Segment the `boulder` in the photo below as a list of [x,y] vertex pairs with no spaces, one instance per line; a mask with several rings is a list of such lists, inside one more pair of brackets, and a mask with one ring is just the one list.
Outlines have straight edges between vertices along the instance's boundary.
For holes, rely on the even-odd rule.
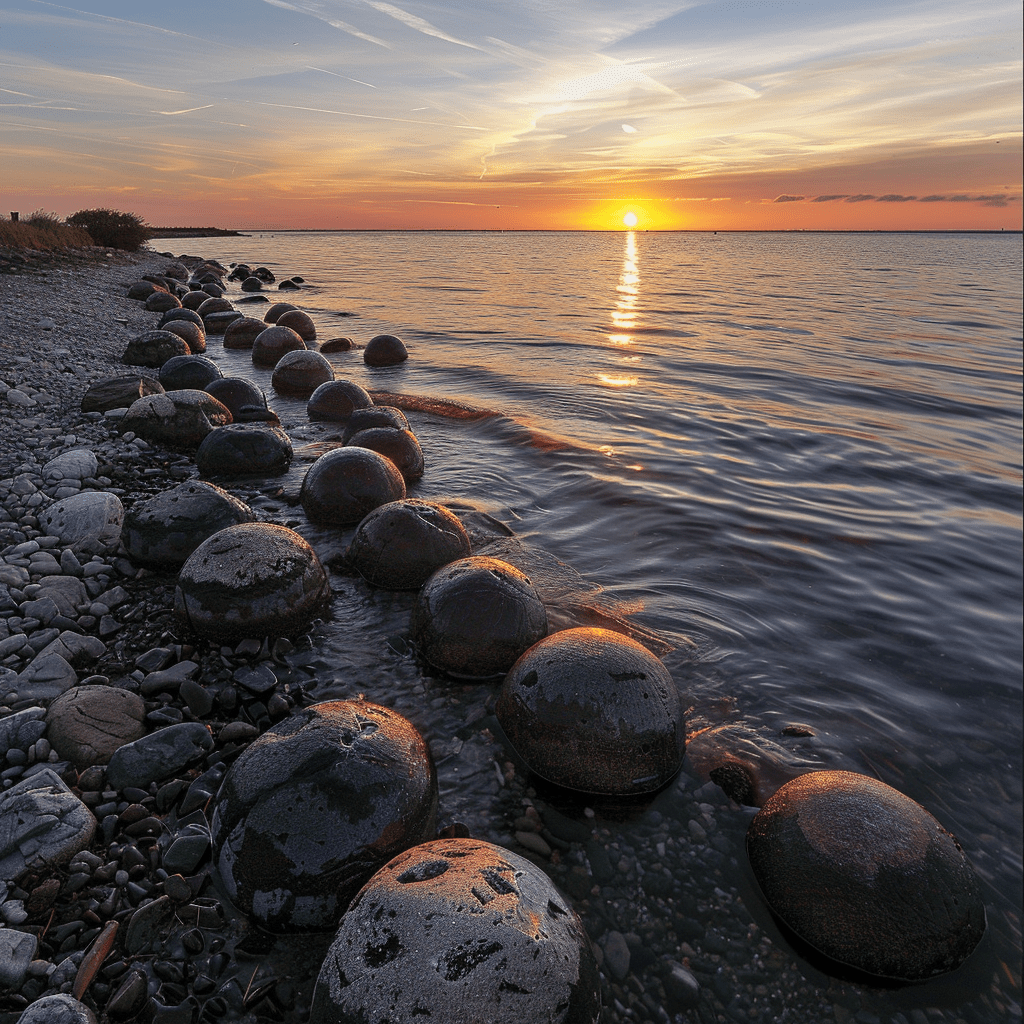
[[189,320],[177,319],[166,322],[161,329],[177,335],[183,339],[189,347],[191,354],[200,355],[206,351],[206,338],[204,328]]
[[409,423],[403,412],[396,407],[375,405],[371,407],[354,409],[352,413],[347,420],[341,439],[343,444],[347,444],[359,432],[377,427],[385,427],[397,430],[409,430]]
[[345,525],[357,523],[376,507],[406,497],[404,479],[391,461],[368,449],[358,448],[336,448],[322,455],[309,467],[300,490],[300,501],[307,515],[312,521],[324,525]]
[[297,396],[309,398],[318,387],[334,379],[334,371],[329,361],[317,351],[297,350],[284,354],[274,368],[271,384],[275,391],[280,394]]
[[240,285],[241,290],[245,292],[257,292],[262,290],[262,283],[260,279],[254,276],[251,276],[242,281]]
[[286,353],[307,348],[305,343],[297,333],[289,328],[280,326],[274,326],[266,328],[257,335],[252,346],[252,360],[255,365],[265,367],[274,367]]
[[[204,540],[225,527],[255,521],[255,515],[249,506],[219,487],[204,481],[190,480],[133,506],[125,515],[122,530],[122,541],[131,560],[146,567],[179,568]],[[222,426],[216,430],[230,429]]]
[[316,337],[316,330],[313,321],[304,311],[296,309],[283,312],[276,321],[278,326],[287,327],[295,331],[307,343],[315,341]]
[[200,444],[195,457],[200,476],[207,479],[258,475],[263,476],[279,475],[287,471],[293,457],[293,448],[289,437],[283,429],[269,425],[236,423],[216,428]]
[[418,589],[434,571],[455,560],[469,556],[471,552],[470,540],[458,517],[442,505],[417,499],[407,498],[380,506],[368,514],[359,524],[347,552],[347,560],[367,581],[376,586],[390,590]]
[[307,414],[310,419],[316,421],[347,421],[354,411],[373,407],[373,401],[369,394],[359,385],[349,380],[329,380],[315,389],[307,403]]
[[340,336],[326,340],[320,346],[319,351],[323,354],[329,354],[337,352],[349,351],[356,347],[354,340],[349,337]]
[[42,475],[45,481],[72,480],[80,482],[88,478],[94,478],[98,470],[98,461],[94,452],[89,449],[78,448],[66,451],[47,462],[42,469]]
[[232,321],[225,329],[223,333],[223,346],[227,349],[251,349],[256,338],[268,326],[263,321],[250,317],[242,316]]
[[274,931],[333,928],[352,897],[373,872],[395,854],[435,834],[438,796],[436,772],[426,743],[411,723],[390,709],[359,700],[326,702],[297,711],[254,741],[230,767],[217,797],[212,824],[215,864],[231,899],[265,928]]
[[616,796],[654,792],[675,776],[681,767],[685,748],[684,710],[675,683],[662,661],[635,640],[605,628],[581,627],[558,632],[540,640],[519,657],[504,680],[495,711],[510,742],[533,772],[549,782],[581,792]]
[[264,320],[265,324],[276,324],[279,318],[282,314],[291,310],[296,310],[298,307],[290,303],[284,302],[276,302],[269,307],[265,315]]
[[180,571],[174,599],[175,616],[179,626],[191,629],[200,636],[223,644],[250,637],[289,636],[304,632],[328,608],[331,592],[326,573],[312,548],[300,535],[285,527],[266,523],[252,523],[228,527],[209,537],[193,552]]
[[171,309],[179,308],[181,304],[177,297],[164,290],[160,289],[152,292],[145,300],[145,307],[148,311],[159,312],[164,312]]
[[471,556],[453,562],[435,572],[423,585],[411,616],[411,635],[420,655],[435,668],[458,678],[486,678],[505,674],[519,657],[547,633],[547,619],[544,605],[528,577],[510,564],[487,556]]
[[397,430],[386,427],[372,427],[356,432],[347,442],[348,446],[365,448],[375,451],[391,460],[399,470],[408,485],[420,479],[424,472],[424,463],[423,452],[415,435],[410,430]]
[[18,1018],[17,1024],[96,1024],[97,1020],[96,1016],[90,1008],[70,995],[59,993],[44,996],[32,1002]]
[[195,310],[199,317],[204,319],[211,314],[223,312],[231,312],[234,308],[231,302],[227,298],[209,296],[198,305]]
[[171,777],[200,761],[214,748],[213,738],[206,726],[197,722],[184,722],[156,730],[120,747],[112,754],[107,766],[106,778],[109,788],[120,791],[127,786],[146,788],[152,783]]
[[151,368],[159,368],[174,356],[189,355],[191,350],[186,340],[176,334],[163,330],[156,330],[146,332],[130,341],[121,358],[121,362],[127,365],[140,366]]
[[167,323],[179,320],[184,320],[195,324],[201,328],[203,325],[203,319],[195,310],[183,308],[175,308],[164,313],[161,318],[158,324],[158,329],[163,329]]
[[141,398],[130,407],[120,424],[121,432],[132,431],[147,441],[162,444],[170,448],[189,450],[195,450],[213,428],[232,422],[232,416],[228,409],[206,392],[197,390],[177,390],[168,393]]
[[979,943],[987,924],[979,882],[957,840],[920,804],[872,777],[841,771],[808,772],[784,785],[768,799],[747,828],[746,847],[753,873],[773,914],[797,939],[828,959],[867,976],[904,982],[921,981],[959,968]]
[[89,387],[81,400],[81,409],[82,413],[97,412],[104,412],[114,409],[128,408],[137,400],[148,395],[163,393],[164,389],[156,378],[140,374],[130,374],[103,379]]
[[83,491],[58,501],[46,508],[39,517],[41,531],[48,535],[59,537],[61,545],[78,553],[107,554],[116,551],[120,541],[124,510],[118,495],[101,491]]
[[144,301],[148,299],[150,295],[157,291],[167,291],[152,282],[141,280],[135,282],[130,285],[126,293],[128,298]]
[[188,291],[185,295],[181,297],[181,305],[183,308],[197,310],[211,295],[205,291],[201,287]]
[[240,420],[243,412],[261,409],[267,410],[267,400],[262,390],[246,378],[232,377],[223,377],[210,382],[203,389],[227,407],[235,420]]
[[391,1024],[413,1024],[425,1018],[437,1024],[483,1021],[493,1024],[597,1024],[601,1011],[601,980],[589,937],[570,903],[537,865],[509,851],[477,839],[453,839],[429,841],[391,859],[361,890],[342,919],[317,979],[309,1018],[310,1024],[332,1024],[339,1021],[387,1021]]
[[244,314],[238,310],[211,312],[202,318],[206,335],[223,335],[229,326],[236,321],[243,318]]
[[172,357],[160,368],[159,379],[166,392],[182,390],[204,390],[210,382],[223,376],[222,372],[215,362],[203,356],[192,354]]
[[367,366],[378,367],[397,365],[407,360],[408,356],[408,351],[404,343],[396,336],[384,334],[376,336],[367,343],[363,353],[364,362]]
[[117,748],[142,737],[147,731],[145,720],[146,709],[143,699],[131,691],[109,685],[82,685],[72,687],[52,702],[46,716],[48,741],[61,757],[72,762],[80,772],[90,766],[107,764]]

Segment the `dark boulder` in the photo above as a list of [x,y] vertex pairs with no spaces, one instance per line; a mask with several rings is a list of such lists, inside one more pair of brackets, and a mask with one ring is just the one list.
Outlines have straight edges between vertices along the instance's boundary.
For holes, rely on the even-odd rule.
[[394,335],[377,335],[367,343],[363,353],[364,364],[375,367],[382,367],[400,364],[408,359],[408,351],[404,343]]
[[256,338],[268,326],[264,322],[254,318],[242,316],[232,321],[225,329],[223,335],[223,346],[227,349],[251,349]]
[[161,329],[178,335],[188,344],[190,351],[193,355],[202,355],[206,350],[206,338],[204,328],[188,320],[177,319],[166,322]]
[[159,380],[165,391],[184,390],[204,390],[210,382],[223,376],[219,367],[211,360],[202,356],[189,354],[173,357],[165,362],[160,369]]
[[396,430],[406,430],[410,429],[408,420],[402,411],[396,407],[376,405],[354,409],[348,419],[341,439],[343,444],[347,444],[359,432],[373,428],[380,427],[390,428]]
[[190,390],[177,391],[143,397],[133,403],[118,427],[123,433],[131,431],[147,441],[182,450],[194,450],[214,427],[232,422],[231,412],[210,395],[202,391]]
[[81,771],[95,765],[106,765],[119,746],[137,740],[147,732],[145,703],[139,695],[117,686],[101,685],[74,686],[51,702],[46,715],[48,741],[62,758],[69,760]]
[[389,459],[396,465],[408,485],[420,479],[424,472],[424,460],[422,450],[416,437],[410,430],[395,430],[388,427],[373,427],[356,432],[347,442],[349,446],[366,448],[375,451]]
[[351,417],[355,410],[368,408],[373,405],[373,400],[363,388],[354,382],[347,380],[331,380],[316,387],[307,404],[307,414],[310,419],[316,421],[346,421]]
[[349,351],[357,346],[351,337],[337,337],[329,339],[321,344],[319,351],[324,354],[329,354],[337,352]]
[[161,368],[170,358],[192,354],[188,343],[178,335],[164,330],[154,330],[145,332],[129,342],[121,358],[121,362],[127,365],[140,366],[151,368]]
[[244,314],[237,310],[212,312],[203,317],[204,329],[207,335],[223,335],[227,328],[237,320],[242,318]]
[[262,390],[248,379],[237,377],[221,377],[210,382],[203,389],[227,407],[236,421],[240,421],[240,415],[244,411],[267,408],[267,400]]
[[283,312],[277,319],[277,325],[292,328],[305,342],[313,342],[316,338],[316,330],[312,319],[303,310],[296,309]]
[[233,310],[233,306],[229,299],[221,297],[212,297],[207,298],[197,306],[195,310],[200,317],[205,319],[208,316],[214,313],[225,312],[229,312]]
[[209,479],[257,475],[264,476],[279,475],[287,471],[293,457],[293,448],[288,435],[278,427],[253,423],[234,423],[211,430],[199,447],[194,458],[201,477]]
[[164,290],[154,290],[145,301],[145,308],[150,311],[157,312],[164,312],[181,306],[180,300],[175,296]]
[[267,310],[264,319],[265,323],[270,324],[276,324],[280,316],[286,312],[297,309],[296,305],[286,302],[275,302]]
[[250,276],[241,282],[240,287],[243,292],[257,292],[262,290],[262,283],[260,279],[254,276]]
[[128,408],[137,400],[147,395],[164,393],[164,389],[156,378],[140,374],[127,374],[101,380],[91,386],[82,397],[81,408],[82,413],[97,412],[105,412],[113,409]]
[[183,308],[197,310],[211,296],[200,288],[197,288],[186,293],[181,299],[181,304]]
[[162,316],[158,324],[158,328],[163,329],[168,322],[179,320],[185,320],[194,323],[201,328],[203,325],[202,317],[195,310],[182,308],[177,308],[168,311]]
[[320,386],[334,379],[334,371],[329,361],[317,351],[297,350],[286,353],[275,366],[272,376],[271,385],[278,394],[308,397]]
[[296,332],[286,327],[279,326],[267,327],[256,336],[252,348],[252,360],[255,365],[265,367],[274,367],[287,352],[306,349],[305,343]]
[[307,471],[300,490],[300,501],[308,517],[315,522],[324,525],[338,526],[358,523],[370,512],[381,505],[404,498],[406,494],[403,478],[391,461],[368,449],[344,447],[331,450],[318,458]]

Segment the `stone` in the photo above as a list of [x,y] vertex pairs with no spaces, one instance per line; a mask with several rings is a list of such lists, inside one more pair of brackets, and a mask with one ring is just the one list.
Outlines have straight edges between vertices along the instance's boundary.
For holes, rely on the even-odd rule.
[[59,866],[68,863],[74,855],[88,846],[96,829],[96,819],[87,806],[78,799],[52,769],[44,768],[0,793],[0,879],[16,880],[28,868],[35,865]]
[[70,761],[80,770],[96,765],[106,765],[119,746],[136,741],[146,734],[145,704],[141,697],[131,691],[107,685],[81,685],[72,687],[52,702],[46,714],[47,738],[60,757]]
[[212,823],[215,864],[231,899],[263,927],[273,931],[332,928],[359,887],[390,857],[434,834],[438,797],[436,772],[426,743],[412,724],[392,710],[362,701],[330,701],[297,711],[255,740],[231,766],[218,795]]
[[[223,489],[206,481],[190,480],[134,506],[126,513],[122,530],[122,541],[130,558],[141,566],[179,568],[204,540],[226,527],[255,521],[255,515],[250,507]],[[218,426],[217,431],[231,428]]]
[[158,329],[163,329],[167,323],[179,320],[183,320],[194,323],[201,328],[203,327],[203,319],[196,310],[181,308],[177,308],[165,312],[158,324]]
[[203,325],[205,333],[209,336],[214,335],[222,336],[228,327],[237,320],[243,318],[243,312],[236,310],[209,313],[203,317]]
[[108,763],[106,777],[110,789],[120,790],[127,786],[146,787],[153,782],[158,782],[175,775],[205,757],[213,748],[213,739],[207,727],[194,721],[164,727],[119,747],[112,755]]
[[381,367],[397,365],[407,360],[408,356],[408,351],[404,343],[396,336],[384,334],[373,337],[367,344],[363,352],[363,358],[365,365],[373,367]]
[[157,312],[164,312],[168,310],[180,307],[180,301],[168,292],[161,290],[157,290],[150,294],[145,301],[145,308],[150,311]]
[[38,652],[37,659],[41,660],[50,655],[56,654],[75,668],[81,668],[102,657],[106,650],[106,646],[99,638],[89,635],[85,635],[69,630],[64,630],[57,637]]
[[411,616],[411,633],[418,652],[431,666],[458,678],[487,678],[506,673],[523,653],[547,633],[547,619],[544,605],[528,577],[510,564],[487,556],[471,556],[453,562],[436,571],[423,585]]
[[396,407],[375,405],[371,407],[354,409],[348,419],[341,438],[342,444],[346,444],[358,433],[368,429],[383,427],[398,430],[409,430],[409,422],[402,411]]
[[40,528],[46,535],[58,537],[62,545],[76,552],[107,554],[116,551],[120,541],[124,511],[120,499],[113,493],[101,491],[85,491],[62,499],[49,506],[39,517]]
[[179,573],[174,602],[174,615],[180,627],[189,628],[200,636],[221,643],[249,637],[292,636],[307,630],[314,619],[326,612],[331,594],[326,572],[310,545],[298,534],[286,527],[265,523],[233,525],[214,534],[196,548]]
[[604,964],[613,978],[619,982],[623,982],[629,973],[630,951],[624,936],[616,930],[612,930],[607,933],[603,949],[604,953]]
[[297,309],[296,305],[286,302],[275,302],[268,308],[264,317],[265,324],[276,324],[280,316],[286,312]]
[[106,412],[113,409],[128,408],[138,399],[147,395],[163,393],[164,389],[156,378],[144,375],[137,374],[118,376],[102,380],[89,387],[81,400],[81,409],[82,413],[97,412]]
[[226,328],[223,334],[223,348],[228,349],[251,349],[256,338],[267,326],[266,322],[253,318],[243,316],[232,321]]
[[47,462],[43,467],[41,474],[45,480],[74,480],[81,481],[87,478],[93,478],[97,475],[98,461],[94,452],[88,449],[76,448],[64,452]]
[[46,711],[43,707],[30,707],[0,719],[0,750],[5,752],[13,748],[26,750],[45,734],[46,726],[45,719]]
[[168,393],[141,398],[130,407],[120,424],[122,433],[131,431],[148,442],[162,444],[170,448],[185,450],[195,450],[210,431],[219,426],[232,422],[232,416],[228,409],[206,392],[197,390],[178,390]]
[[215,313],[228,312],[232,312],[234,308],[230,300],[223,297],[217,297],[209,296],[195,310],[199,317],[203,319]]
[[310,419],[316,421],[347,421],[356,410],[373,407],[373,401],[369,394],[359,385],[350,380],[329,380],[319,385],[314,391],[307,402],[307,414]]
[[252,276],[241,282],[240,287],[242,291],[249,292],[256,292],[262,290],[262,283],[259,278]]
[[159,287],[152,282],[141,280],[130,285],[126,293],[127,297],[138,300],[146,300],[150,295],[159,290],[166,290]]
[[263,476],[279,475],[287,471],[293,457],[293,448],[289,437],[281,428],[270,425],[236,423],[216,428],[202,442],[196,452],[195,459],[201,477],[209,479],[258,475]]
[[393,1024],[414,1024],[427,1016],[435,1024],[483,1021],[493,1024],[596,1024],[601,1012],[600,977],[587,934],[571,905],[541,870],[521,856],[473,838],[429,841],[394,858],[368,881],[345,914],[325,959],[315,987],[309,1021],[314,1024],[342,1021],[386,1020]]
[[256,336],[252,346],[252,360],[254,365],[264,367],[274,367],[287,352],[306,349],[306,345],[298,333],[286,327],[276,325],[272,327],[267,327]]
[[324,354],[328,354],[352,350],[356,345],[352,338],[344,336],[340,336],[324,341],[320,346],[319,351]]
[[179,319],[166,322],[162,330],[178,335],[186,342],[192,355],[202,355],[206,350],[206,338],[205,331],[202,325],[198,325],[189,320]]
[[434,571],[451,562],[471,555],[471,542],[458,517],[442,505],[417,499],[407,498],[380,506],[371,512],[359,523],[347,552],[347,560],[367,581],[376,586],[390,590],[418,589]]
[[262,390],[252,382],[244,378],[232,377],[221,377],[210,382],[203,389],[227,407],[236,421],[240,421],[242,413],[254,409],[267,410],[267,400]]
[[373,427],[356,432],[346,443],[353,447],[361,447],[375,451],[392,461],[399,470],[408,485],[420,479],[424,472],[424,459],[422,450],[416,437],[410,430],[395,430],[388,427]]
[[37,597],[48,597],[55,602],[61,614],[73,619],[78,613],[78,608],[89,600],[87,589],[82,581],[71,576],[61,575],[54,575],[40,578],[38,585]]
[[97,1018],[90,1008],[70,995],[62,993],[45,995],[32,1002],[20,1015],[17,1024],[97,1024]]
[[128,365],[159,368],[172,357],[190,354],[190,347],[184,339],[168,331],[159,329],[146,332],[130,341],[121,358],[121,362]]
[[16,677],[14,688],[21,699],[41,700],[50,699],[59,695],[77,682],[77,672],[60,654],[52,653],[44,656],[36,656],[30,664]]
[[296,350],[285,354],[277,363],[273,371],[271,385],[278,394],[298,396],[309,398],[318,387],[334,379],[334,371],[329,361],[318,352],[309,350]]
[[223,376],[219,367],[211,360],[203,356],[191,354],[173,357],[163,364],[159,373],[159,380],[165,391],[190,390],[203,390],[210,382]]
[[201,289],[194,289],[187,292],[181,299],[181,304],[183,308],[196,310],[211,296],[206,292]]
[[300,501],[308,517],[320,525],[344,525],[358,523],[373,509],[406,496],[405,483],[400,473],[391,461],[376,453],[364,448],[336,448],[322,455],[308,469],[300,490]]
[[308,314],[298,309],[284,311],[276,320],[278,326],[287,327],[293,330],[307,343],[316,340],[316,331],[314,323]]
[[13,992],[18,991],[25,982],[30,964],[35,957],[38,943],[35,935],[19,931],[13,928],[0,927],[0,987],[4,987]]
[[552,783],[581,792],[608,795],[642,794],[657,791],[679,772],[685,749],[684,708],[672,677],[660,659],[635,640],[604,628],[580,627],[554,633],[536,643],[517,660],[505,678],[496,707],[497,717],[510,742],[533,772]]
[[969,957],[985,933],[986,917],[979,882],[957,840],[920,804],[872,777],[841,771],[821,771],[804,774],[782,786],[753,818],[747,832],[746,849],[755,878],[772,913],[792,935],[824,957],[870,977],[903,982],[921,981],[956,969]]

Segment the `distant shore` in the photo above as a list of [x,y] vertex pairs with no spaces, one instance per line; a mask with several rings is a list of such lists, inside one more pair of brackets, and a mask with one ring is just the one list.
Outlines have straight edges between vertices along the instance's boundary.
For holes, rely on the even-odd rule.
[[244,233],[236,230],[210,227],[157,227],[148,229],[151,238],[189,238],[239,236],[243,236]]

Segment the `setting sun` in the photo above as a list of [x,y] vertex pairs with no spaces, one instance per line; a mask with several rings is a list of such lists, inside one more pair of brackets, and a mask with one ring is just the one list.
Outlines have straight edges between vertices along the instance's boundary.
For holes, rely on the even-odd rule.
[[632,212],[628,212],[623,218],[623,224],[627,227],[632,228],[636,226],[638,222],[638,218],[636,214]]

